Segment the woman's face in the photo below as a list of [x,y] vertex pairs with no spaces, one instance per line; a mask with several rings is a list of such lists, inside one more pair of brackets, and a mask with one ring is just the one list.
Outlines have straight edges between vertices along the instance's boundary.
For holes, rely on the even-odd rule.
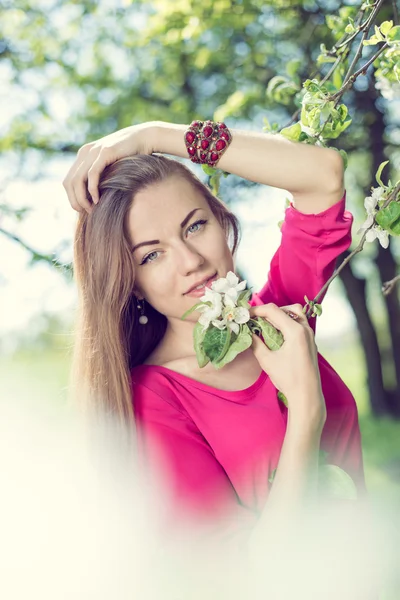
[[[179,318],[191,307],[200,300],[184,294],[197,282],[217,272],[217,277],[225,277],[228,271],[234,271],[233,257],[226,240],[224,231],[209,207],[205,197],[184,179],[175,176],[153,185],[135,195],[128,217],[128,225],[136,268],[135,292],[139,297],[143,297],[158,311],[167,317],[172,330],[176,331],[184,325],[198,321],[199,313],[193,312],[184,322]],[[136,247],[140,243],[152,241],[147,245]]]

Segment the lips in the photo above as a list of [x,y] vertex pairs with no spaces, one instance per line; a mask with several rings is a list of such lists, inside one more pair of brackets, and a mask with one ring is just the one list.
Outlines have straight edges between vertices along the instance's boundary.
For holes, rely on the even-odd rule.
[[193,291],[196,287],[200,285],[205,284],[211,279],[215,277],[217,274],[218,273],[214,273],[214,274],[198,282],[191,287],[184,295],[188,294]]

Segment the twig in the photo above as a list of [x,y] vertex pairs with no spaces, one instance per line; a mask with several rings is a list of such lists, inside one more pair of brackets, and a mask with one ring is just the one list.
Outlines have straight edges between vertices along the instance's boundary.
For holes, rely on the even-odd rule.
[[54,267],[54,266],[60,270],[65,274],[69,275],[72,271],[72,264],[62,264],[57,261],[57,259],[53,258],[49,255],[43,254],[35,250],[30,246],[23,241],[20,237],[0,227],[0,233],[9,239],[17,243],[30,253],[32,262],[37,262],[41,261],[45,262],[51,266]]
[[383,283],[382,289],[383,295],[386,296],[390,294],[394,288],[396,284],[400,281],[400,274],[388,281]]
[[337,102],[336,101],[335,106],[346,89],[349,87],[349,84],[353,83],[358,76],[364,72],[365,73],[368,68],[384,50],[388,47],[388,43],[385,43],[379,50],[379,51],[372,56],[361,68],[348,78],[346,82],[342,86],[340,90],[331,96],[329,96],[329,99],[332,100],[337,98]]
[[[325,291],[347,264],[354,255],[362,251],[363,249],[367,233],[376,223],[375,218],[374,218],[373,222],[369,228],[365,230],[362,236],[358,245],[346,258],[334,272],[318,293],[314,299],[313,304],[317,303],[320,298]],[[397,196],[400,191],[400,185],[399,183],[388,197],[383,205],[380,210],[387,207]],[[307,318],[311,315],[312,311],[312,306],[307,311]],[[392,289],[394,285],[393,286],[389,289]],[[384,288],[386,285],[384,283]]]
[[[350,43],[363,30],[363,36],[361,40],[355,56],[345,76],[343,85],[340,90],[333,95],[328,97],[328,101],[336,99],[335,107],[344,92],[355,79],[369,67],[369,66],[386,47],[386,44],[362,67],[352,76],[350,76],[352,70],[355,66],[362,53],[363,47],[363,42],[367,36],[370,28],[374,21],[384,1],[385,0],[377,0],[371,13],[361,25],[357,29],[354,33],[347,37],[337,45],[334,46],[332,50],[327,52],[327,55],[336,55],[337,51]],[[346,58],[346,53],[344,52],[338,56],[336,61],[326,75],[320,82],[322,86],[332,75],[341,62]],[[283,127],[287,127],[296,121],[301,112],[301,109],[297,109],[290,119],[289,123]],[[356,21],[361,21],[366,9],[360,10],[356,17]],[[313,137],[318,140],[323,130]],[[324,128],[329,119],[329,116],[323,127]],[[311,78],[315,76],[314,74]]]

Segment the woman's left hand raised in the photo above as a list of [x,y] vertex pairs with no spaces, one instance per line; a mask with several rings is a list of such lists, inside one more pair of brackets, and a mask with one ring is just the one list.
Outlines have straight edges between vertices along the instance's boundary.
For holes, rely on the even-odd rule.
[[[105,167],[121,158],[136,154],[150,154],[155,151],[155,128],[150,121],[125,128],[83,146],[79,150],[75,160],[63,182],[71,207],[79,212],[84,209],[90,213],[93,206],[91,200],[96,204],[99,199],[98,187],[100,176]],[[87,189],[92,198],[88,198]]]

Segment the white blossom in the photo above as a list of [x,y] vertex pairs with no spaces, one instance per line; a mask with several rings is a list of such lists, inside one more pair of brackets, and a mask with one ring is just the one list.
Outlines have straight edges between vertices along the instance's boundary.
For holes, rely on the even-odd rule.
[[244,307],[236,307],[226,306],[223,310],[222,315],[222,319],[212,321],[212,324],[219,329],[224,329],[228,326],[235,334],[239,334],[239,325],[247,322],[250,318],[250,314],[248,309]]
[[216,327],[221,330],[228,327],[237,334],[239,333],[239,325],[247,322],[250,318],[249,309],[237,305],[238,294],[246,288],[246,279],[239,283],[238,277],[230,270],[226,277],[218,279],[211,284],[211,288],[206,287],[205,292],[201,299],[204,303],[208,302],[212,305],[204,304],[197,309],[202,313],[197,321],[207,330],[211,322]]
[[220,278],[211,283],[212,291],[224,294],[224,302],[226,306],[235,306],[239,293],[245,289],[247,281],[245,280],[239,283],[238,277],[230,270],[225,278]]
[[389,243],[389,232],[383,229],[379,226],[374,226],[372,229],[367,232],[366,237],[366,241],[369,242],[373,242],[377,237],[382,247],[386,249],[388,247]]
[[367,213],[367,219],[359,229],[356,234],[360,234],[369,229],[365,238],[367,242],[373,242],[377,237],[380,243],[381,243],[382,247],[387,248],[389,243],[388,232],[381,228],[378,224],[373,225],[374,219],[378,211],[376,207],[378,203],[382,198],[385,191],[381,186],[376,188],[373,188],[371,196],[366,197],[364,201],[364,206]]
[[205,294],[200,298],[204,302],[211,302],[211,306],[205,304],[197,310],[203,311],[198,320],[203,327],[207,329],[211,321],[216,319],[221,316],[222,309],[223,307],[221,294],[218,293],[206,287],[205,290]]

